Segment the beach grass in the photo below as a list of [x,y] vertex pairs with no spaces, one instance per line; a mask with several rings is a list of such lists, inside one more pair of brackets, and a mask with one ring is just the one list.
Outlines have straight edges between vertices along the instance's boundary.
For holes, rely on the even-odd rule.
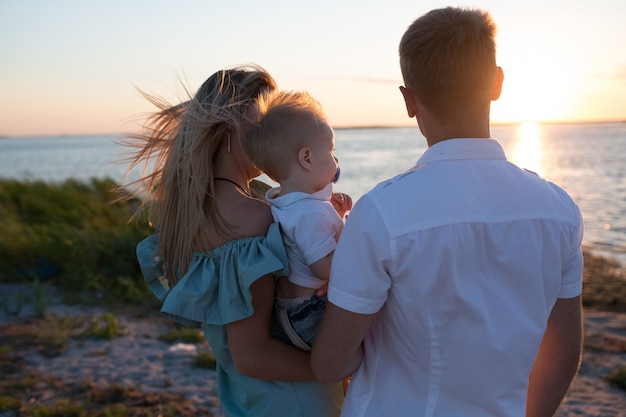
[[159,340],[161,340],[170,343],[177,342],[179,341],[185,343],[200,343],[205,340],[204,333],[200,329],[196,328],[187,327],[180,325],[175,325],[167,332],[159,335]]
[[[29,417],[149,417],[153,416],[174,417],[188,417],[208,414],[190,407],[185,400],[183,394],[163,392],[158,394],[154,393],[147,393],[136,387],[127,387],[116,384],[111,384],[107,386],[99,386],[88,381],[68,383],[58,379],[35,374],[31,374],[21,380],[6,380],[0,381],[0,414],[5,415]],[[30,392],[45,390],[60,393],[56,398],[51,398],[47,401],[31,402],[28,396]]]
[[623,266],[614,258],[594,254],[589,248],[583,248],[584,263],[583,272],[583,289],[582,293],[583,305],[585,308],[597,310],[621,312],[626,312],[626,271]]
[[[121,196],[115,190],[115,183],[111,180],[93,179],[87,183],[70,180],[59,184],[31,181],[0,180],[0,281],[28,283],[33,289],[41,289],[48,284],[60,288],[67,297],[77,297],[76,302],[86,303],[107,297],[112,300],[128,303],[141,302],[147,298],[148,290],[142,279],[135,253],[137,243],[154,232],[150,227],[145,216],[138,215],[133,222],[129,221],[140,203],[136,199],[114,203]],[[46,311],[40,290],[29,302],[39,303],[39,312]]]
[[[41,181],[23,181],[0,179],[0,282],[25,283],[30,287],[30,296],[5,301],[1,306],[8,315],[15,313],[25,304],[32,305],[40,316],[44,315],[47,303],[45,295],[50,285],[59,288],[68,302],[79,304],[117,303],[128,304],[141,304],[154,299],[143,279],[135,254],[136,244],[155,232],[144,212],[137,213],[140,202],[137,198],[119,198],[127,197],[111,179],[93,179],[88,182],[69,180],[62,183],[49,183]],[[268,186],[258,181],[251,183],[253,193],[263,195]]]
[[611,383],[623,390],[626,391],[626,367],[620,368],[613,371],[613,372],[604,378]]

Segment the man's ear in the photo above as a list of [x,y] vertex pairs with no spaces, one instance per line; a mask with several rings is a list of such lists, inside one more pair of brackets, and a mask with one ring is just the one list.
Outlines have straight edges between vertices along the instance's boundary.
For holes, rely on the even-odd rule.
[[493,101],[497,100],[500,96],[502,89],[503,82],[504,78],[504,76],[502,68],[498,66],[496,75],[493,87],[491,99]]
[[399,88],[403,96],[405,103],[408,115],[411,119],[417,115],[417,109],[416,100],[411,90],[401,85]]
[[298,162],[304,169],[309,171],[312,170],[312,152],[310,148],[308,147],[302,147],[298,152]]

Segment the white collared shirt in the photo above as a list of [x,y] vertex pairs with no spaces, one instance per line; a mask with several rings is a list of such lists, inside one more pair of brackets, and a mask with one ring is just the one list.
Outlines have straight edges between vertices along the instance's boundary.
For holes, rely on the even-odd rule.
[[327,282],[318,278],[310,270],[309,266],[334,251],[343,227],[343,222],[330,202],[333,188],[331,183],[325,188],[316,193],[292,192],[279,197],[280,187],[270,189],[266,194],[266,199],[271,205],[271,210],[274,220],[280,223],[289,264],[289,271],[288,280],[293,283],[304,287],[317,289]]
[[414,168],[380,184],[358,201],[351,212],[334,255],[328,295],[330,302],[349,311],[365,314],[378,313],[365,338],[365,359],[352,379],[341,416],[524,416],[528,378],[552,308],[557,299],[579,296],[582,284],[582,219],[578,207],[564,191],[555,185],[508,162],[500,144],[494,139],[451,139],[433,145],[421,157]]

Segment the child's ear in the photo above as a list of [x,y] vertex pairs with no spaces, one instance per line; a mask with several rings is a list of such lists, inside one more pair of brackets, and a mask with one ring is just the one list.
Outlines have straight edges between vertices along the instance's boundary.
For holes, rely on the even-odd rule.
[[311,149],[307,147],[302,147],[298,152],[298,161],[301,166],[306,170],[312,170],[312,153]]

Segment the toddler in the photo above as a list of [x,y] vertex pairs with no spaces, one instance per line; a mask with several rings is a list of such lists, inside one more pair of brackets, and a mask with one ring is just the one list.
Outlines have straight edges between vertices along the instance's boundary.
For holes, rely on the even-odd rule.
[[334,133],[319,102],[306,92],[283,92],[266,93],[259,100],[257,123],[248,136],[247,144],[249,153],[255,165],[280,185],[267,191],[266,199],[271,205],[271,211],[275,221],[280,223],[289,264],[289,275],[278,278],[276,283],[275,318],[292,343],[303,350],[310,350],[325,309],[326,297],[317,295],[323,293],[329,278],[332,257],[344,224],[343,219],[346,212],[351,209],[351,198],[344,194],[336,194],[333,199],[332,185],[339,177],[338,159],[334,156]]

